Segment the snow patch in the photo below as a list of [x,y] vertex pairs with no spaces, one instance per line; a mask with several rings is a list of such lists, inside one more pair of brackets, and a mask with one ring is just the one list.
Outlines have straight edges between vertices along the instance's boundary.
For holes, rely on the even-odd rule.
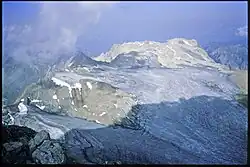
[[167,48],[171,50],[174,54],[174,57],[176,55],[176,51],[174,49],[173,50],[171,46],[170,48],[167,44],[166,46]]
[[186,53],[183,53],[186,55],[192,59],[194,58],[190,55],[191,54]]
[[182,41],[187,45],[192,46],[188,41],[184,40]]
[[32,103],[38,103],[43,101],[41,100],[39,100],[35,99],[30,102]]
[[71,104],[74,105],[74,101],[72,100]]
[[90,90],[92,90],[92,86],[90,82],[86,82],[87,85]]
[[56,100],[57,99],[57,95],[55,93],[52,98]]
[[66,72],[71,72],[67,69],[65,69]]
[[88,108],[88,106],[86,105],[84,105],[83,108]]
[[13,116],[8,113],[9,118],[10,116],[11,123],[10,121],[9,125],[13,125],[14,123],[14,118],[12,117]]
[[79,92],[81,90],[82,86],[80,83],[76,83],[71,87],[74,88],[79,89]]
[[27,108],[23,103],[19,103],[18,108],[20,113],[18,114],[27,114],[28,109]]
[[52,77],[52,81],[56,84],[61,86],[65,86],[69,88],[71,86],[69,84],[61,80],[54,77]]
[[45,106],[43,106],[35,105],[42,110],[46,109],[45,108]]
[[52,77],[52,81],[56,83],[55,84],[62,86],[64,86],[68,87],[69,91],[70,97],[72,97],[72,93],[71,92],[72,88],[71,88],[70,84],[67,83],[61,80],[54,77]]
[[58,106],[59,109],[61,109],[61,106]]
[[72,62],[67,66],[69,67],[74,63]]
[[97,120],[95,120],[95,122],[100,124],[101,123]]
[[24,99],[21,99],[21,102],[24,102]]
[[89,72],[91,71],[86,67],[83,67],[83,69]]
[[117,104],[114,104],[115,108],[119,107],[117,105]]
[[99,116],[102,116],[106,114],[106,112],[102,112]]
[[37,123],[41,125],[49,132],[49,133],[52,139],[59,139],[62,135],[63,137],[64,133],[61,129],[52,127],[45,124],[41,122]]
[[182,59],[178,56],[177,58],[177,56],[175,57],[177,60],[181,60]]
[[76,110],[78,109],[74,108],[75,111],[78,111]]

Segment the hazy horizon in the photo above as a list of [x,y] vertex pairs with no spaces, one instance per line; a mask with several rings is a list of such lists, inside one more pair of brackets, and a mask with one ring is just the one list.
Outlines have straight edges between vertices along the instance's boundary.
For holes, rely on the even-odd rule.
[[235,40],[245,40],[248,36],[247,32],[248,30],[247,1],[235,2],[138,2],[119,2],[114,1],[110,2],[92,2],[88,3],[84,2],[13,2],[3,2],[4,49],[12,46],[12,54],[26,53],[28,51],[51,51],[54,53],[71,50],[77,47],[84,51],[91,52],[91,55],[97,55],[108,50],[114,44],[132,41],[140,41],[149,40],[163,42],[169,39],[174,38],[182,37],[190,39],[195,39],[201,44],[212,42],[229,42]]

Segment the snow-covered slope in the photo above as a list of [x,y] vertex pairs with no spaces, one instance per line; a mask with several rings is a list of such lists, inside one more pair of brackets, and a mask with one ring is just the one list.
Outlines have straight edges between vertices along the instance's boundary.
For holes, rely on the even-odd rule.
[[198,66],[210,66],[216,68],[222,69],[223,67],[212,60],[202,48],[199,47],[197,41],[193,40],[189,40],[182,38],[175,38],[170,40],[165,43],[156,42],[152,41],[134,42],[130,42],[121,44],[117,44],[113,45],[111,49],[107,53],[103,53],[99,56],[95,58],[95,60],[107,62],[112,62],[118,55],[123,54],[127,54],[131,52],[138,52],[139,55],[156,55],[159,63],[164,66],[170,68],[177,68],[181,65]]

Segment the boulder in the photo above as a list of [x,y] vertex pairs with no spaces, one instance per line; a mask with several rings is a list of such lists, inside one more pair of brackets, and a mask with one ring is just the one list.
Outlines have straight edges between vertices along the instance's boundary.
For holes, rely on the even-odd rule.
[[63,164],[66,162],[66,158],[63,151],[62,147],[58,144],[60,143],[53,142],[49,140],[44,140],[42,144],[32,153],[32,157],[35,162],[39,164]]
[[3,148],[4,148],[6,152],[11,152],[15,151],[16,153],[20,152],[23,146],[24,145],[20,142],[11,142],[9,143],[5,143],[3,144]]
[[13,126],[2,126],[3,144],[4,142],[2,152],[1,152],[4,164],[38,164],[62,164],[66,162],[66,156],[64,155],[64,151],[60,145],[60,144],[55,141],[51,141],[49,133],[43,130],[38,133],[31,129],[30,128],[17,126],[11,125]]
[[32,154],[33,150],[34,152],[36,148],[44,142],[42,141],[49,140],[50,140],[50,136],[48,132],[44,130],[43,130],[39,132],[38,132],[34,138],[29,141],[29,148]]
[[[29,141],[31,139],[35,136],[37,132],[31,129],[32,128],[18,126],[14,125],[10,125],[6,126],[2,126],[2,142],[5,143],[12,141],[13,142],[23,142],[23,140]],[[27,139],[24,139],[25,138]]]
[[10,142],[8,143],[4,143],[3,146],[3,153],[2,151],[3,159],[3,163],[10,164],[22,164],[24,163],[29,159],[28,154],[28,149],[27,145],[22,144],[24,143],[18,142]]
[[8,164],[25,164],[26,162],[27,161],[32,161],[29,151],[28,143],[30,139],[34,137],[36,133],[35,131],[31,129],[26,127],[22,127],[14,125],[9,125],[11,126],[2,126],[2,140],[4,144],[3,145],[2,155],[3,159],[3,163]]

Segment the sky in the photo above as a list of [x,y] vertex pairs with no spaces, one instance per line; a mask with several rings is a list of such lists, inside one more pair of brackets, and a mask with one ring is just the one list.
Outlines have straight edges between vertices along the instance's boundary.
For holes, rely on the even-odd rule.
[[120,2],[116,1],[106,2],[75,2],[19,2],[3,2],[3,15],[4,43],[3,41],[4,48],[9,49],[12,55],[18,57],[29,52],[40,52],[38,51],[57,53],[61,53],[73,50],[77,48],[83,50],[92,56],[96,56],[102,52],[108,51],[112,45],[125,42],[150,40],[155,41],[164,42],[169,39],[183,37],[189,39],[195,39],[201,44],[211,42],[227,42],[232,40],[248,38],[248,32],[247,1],[235,2],[231,1],[227,2],[219,2],[215,1],[211,2],[139,2]]

